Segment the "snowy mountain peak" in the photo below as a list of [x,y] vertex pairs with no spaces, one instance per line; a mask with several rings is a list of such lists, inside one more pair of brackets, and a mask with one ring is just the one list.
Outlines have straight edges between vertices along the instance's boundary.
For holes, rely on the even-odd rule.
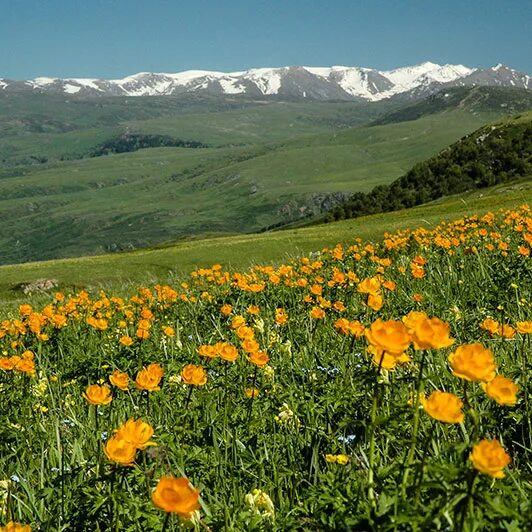
[[29,81],[14,81],[0,78],[0,89],[6,92],[28,90],[33,92],[87,96],[160,96],[193,93],[203,93],[211,95],[243,95],[254,97],[302,98],[320,100],[357,100],[376,101],[396,96],[407,97],[421,97],[435,92],[443,87],[459,85],[493,85],[532,88],[532,78],[526,74],[518,72],[500,64],[488,69],[471,68],[460,64],[449,64],[441,65],[429,61],[418,64],[387,70],[378,70],[365,67],[336,65],[331,67],[307,66],[288,66],[277,68],[255,68],[244,71],[226,73],[217,71],[191,70],[174,73],[140,72],[120,79],[70,78],[39,77]]

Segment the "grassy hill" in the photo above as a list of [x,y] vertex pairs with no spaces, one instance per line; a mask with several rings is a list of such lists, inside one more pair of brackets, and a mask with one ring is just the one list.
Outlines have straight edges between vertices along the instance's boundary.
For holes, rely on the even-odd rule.
[[524,178],[532,174],[532,112],[525,112],[510,118],[484,126],[445,149],[436,156],[417,164],[403,176],[391,183],[375,187],[370,193],[357,192],[343,203],[335,207],[326,217],[329,221],[369,214],[391,211],[422,204],[450,194],[454,194]]
[[[478,110],[476,95],[463,96],[439,113],[423,112],[413,121],[347,127],[373,120],[395,104],[388,102],[376,104],[343,103],[309,104],[278,102],[207,102],[152,99],[143,107],[137,99],[125,98],[102,103],[94,110],[95,103],[34,100],[28,110],[19,100],[0,107],[6,119],[0,141],[0,153],[10,153],[0,170],[0,263],[12,263],[140,248],[193,235],[244,233],[318,214],[344,200],[350,193],[365,192],[396,179],[418,162],[426,159],[456,140],[508,111],[498,103]],[[90,151],[127,130],[206,143],[210,148],[164,147],[89,158]],[[522,101],[523,92],[507,90],[507,101]],[[14,164],[18,157],[35,164]],[[52,121],[50,112],[58,112]]]
[[176,277],[199,267],[207,267],[218,261],[231,268],[243,268],[255,263],[274,263],[284,260],[288,257],[308,253],[339,242],[351,242],[354,238],[379,239],[386,232],[402,228],[422,226],[433,227],[443,220],[447,220],[475,212],[481,213],[500,208],[509,208],[532,201],[532,180],[528,179],[516,184],[499,186],[442,199],[423,206],[392,213],[380,214],[311,227],[252,235],[243,235],[187,241],[149,249],[91,257],[47,261],[0,267],[0,299],[6,308],[19,303],[26,298],[20,287],[40,279],[56,279],[60,289],[67,291],[75,289],[104,287],[125,293],[142,284],[158,282],[170,282]]

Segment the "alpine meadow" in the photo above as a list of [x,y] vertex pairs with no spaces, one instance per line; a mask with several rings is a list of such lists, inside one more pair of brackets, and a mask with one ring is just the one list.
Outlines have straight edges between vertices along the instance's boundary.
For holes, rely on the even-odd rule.
[[530,6],[520,0],[499,5],[449,0],[449,4],[335,2],[328,4],[272,2],[206,1],[200,6],[155,0],[149,4],[28,0],[5,7],[0,18],[0,45],[6,53],[0,66],[0,532],[340,531],[387,532],[526,532],[532,530],[532,82],[530,58]]

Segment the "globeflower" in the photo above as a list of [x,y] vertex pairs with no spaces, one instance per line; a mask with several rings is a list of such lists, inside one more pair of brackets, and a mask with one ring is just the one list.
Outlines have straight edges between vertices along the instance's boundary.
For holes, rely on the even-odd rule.
[[108,386],[104,385],[93,384],[88,386],[85,391],[82,395],[90,404],[95,405],[105,405],[111,403],[112,399],[111,391]]
[[490,382],[495,376],[496,366],[492,352],[478,343],[473,344],[466,344],[458,347],[454,352],[449,355],[448,359],[454,375],[468,381],[479,381]]
[[136,420],[131,418],[122,425],[116,432],[116,437],[120,438],[133,445],[137,449],[143,449],[147,447],[156,445],[156,442],[151,441],[154,431],[153,427],[140,419]]
[[137,375],[136,380],[136,385],[138,389],[149,391],[156,391],[160,390],[160,382],[164,374],[164,370],[160,365],[156,363],[152,363],[147,367],[142,368]]
[[207,383],[207,373],[205,369],[201,366],[197,366],[192,364],[187,364],[189,365],[184,366],[182,370],[181,375],[185,384],[201,386]]
[[492,477],[498,479],[504,478],[505,475],[503,469],[511,463],[511,458],[500,444],[498,440],[488,440],[484,439],[474,446],[469,458],[472,462],[474,467],[479,471]]
[[439,421],[452,424],[463,422],[464,418],[462,410],[463,404],[461,400],[456,396],[454,394],[441,391],[433,391],[427,400],[424,396],[419,397],[421,404],[426,412],[433,418]]
[[153,504],[167,512],[177,513],[182,518],[186,519],[190,518],[194,511],[200,509],[199,500],[199,491],[192,486],[187,479],[183,477],[177,478],[169,476],[165,476],[160,479],[156,488],[152,495],[152,500]]
[[4,526],[5,527],[0,527],[0,532],[31,532],[32,530],[30,525],[26,525],[19,523],[11,521]]
[[399,355],[406,351],[410,343],[410,336],[406,327],[402,322],[393,320],[383,321],[379,318],[371,324],[370,328],[365,330],[366,337],[370,344],[392,355]]
[[117,434],[107,440],[104,449],[104,453],[109,460],[124,466],[132,466],[134,462],[137,448],[130,442],[126,440],[117,433]]
[[127,390],[129,382],[129,377],[127,373],[119,371],[120,370],[115,370],[109,378],[111,384],[123,391]]
[[517,331],[521,334],[532,334],[532,321],[523,321],[521,322],[517,322],[516,327]]
[[511,379],[498,375],[494,379],[487,383],[482,383],[482,388],[490,398],[494,399],[498,404],[506,406],[512,406],[516,404],[517,400],[516,396],[519,388]]
[[448,347],[454,343],[454,339],[449,336],[450,332],[450,328],[448,324],[436,317],[418,320],[414,325],[411,332],[413,338],[414,348],[418,350],[425,349],[438,349]]

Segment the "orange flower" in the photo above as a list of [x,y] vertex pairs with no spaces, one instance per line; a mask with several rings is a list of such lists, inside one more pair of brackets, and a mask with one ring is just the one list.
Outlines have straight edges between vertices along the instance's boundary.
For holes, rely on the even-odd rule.
[[233,308],[232,306],[228,304],[224,304],[221,308],[220,310],[221,314],[225,315],[226,316],[232,313]]
[[245,319],[243,316],[239,315],[235,316],[234,316],[231,321],[231,328],[233,329],[237,329],[242,326],[245,325]]
[[384,351],[376,346],[370,345],[367,349],[373,356],[373,363],[377,366],[382,369],[389,370],[393,370],[398,363],[405,363],[410,361],[412,359],[404,353],[394,354]]
[[438,349],[448,347],[454,343],[454,339],[450,338],[450,328],[448,324],[437,318],[435,317],[428,319],[428,318],[418,320],[414,326],[411,332],[415,349]]
[[250,339],[254,338],[254,332],[252,328],[244,325],[241,325],[236,331],[237,335],[241,340]]
[[136,385],[138,389],[149,391],[157,391],[161,389],[159,385],[163,375],[164,375],[164,371],[160,365],[156,363],[152,363],[147,367],[141,369],[137,375],[136,380]]
[[162,477],[152,495],[152,500],[155,505],[167,512],[177,513],[181,517],[187,519],[191,516],[194,511],[200,508],[199,501],[199,491],[193,488],[186,478]]
[[249,361],[259,367],[263,367],[264,366],[269,362],[269,358],[268,354],[264,351],[256,351],[252,353],[251,353],[249,357]]
[[19,523],[11,521],[4,526],[5,527],[0,527],[0,532],[31,532],[32,530],[30,525],[26,525]]
[[447,423],[463,423],[464,417],[462,410],[463,404],[461,400],[456,396],[454,394],[441,391],[433,391],[427,400],[424,396],[420,397],[420,401],[425,411],[434,419]]
[[367,278],[362,281],[358,284],[358,292],[361,293],[374,294],[378,294],[380,290],[381,283],[378,277],[370,277],[372,278]]
[[156,445],[156,443],[150,440],[155,430],[147,423],[141,420],[142,419],[135,420],[131,418],[122,425],[117,431],[115,437],[120,438],[133,445],[137,449],[143,449],[148,446],[152,445]]
[[316,319],[323,319],[325,316],[325,311],[322,309],[318,307],[313,307],[310,313],[311,318]]
[[127,346],[128,346],[132,345],[134,341],[133,340],[131,337],[127,336],[122,336],[119,341],[122,345]]
[[215,348],[215,346],[209,345],[203,345],[199,346],[198,351],[199,355],[208,358],[216,358],[217,354],[218,354]]
[[473,344],[466,344],[458,347],[455,352],[451,353],[448,358],[453,374],[458,377],[470,381],[479,381],[490,382],[495,376],[496,366],[492,352],[478,343]]
[[520,322],[517,322],[517,331],[521,334],[532,334],[532,321],[524,321]]
[[172,337],[175,336],[175,330],[174,328],[170,326],[167,326],[162,329],[164,335],[168,337]]
[[371,293],[368,295],[367,302],[367,306],[371,308],[371,309],[375,311],[379,311],[382,307],[384,302],[383,297],[379,294],[375,294]]
[[515,405],[517,401],[516,395],[519,389],[519,388],[512,380],[499,375],[494,378],[494,379],[487,383],[482,383],[482,387],[488,396],[496,401],[499,405],[511,406]]
[[247,352],[248,353],[253,353],[259,350],[260,348],[259,343],[253,338],[249,339],[247,339],[243,341],[241,345],[243,350]]
[[109,460],[124,466],[132,466],[134,462],[137,448],[131,443],[127,441],[117,434],[107,441],[104,447],[104,453]]
[[231,344],[225,342],[221,342],[216,346],[218,346],[217,351],[221,359],[228,361],[233,362],[238,358],[238,349]]
[[105,405],[111,403],[112,399],[111,391],[108,386],[104,385],[93,384],[88,386],[85,391],[82,395],[90,404],[97,405]]
[[410,337],[407,329],[402,322],[392,320],[384,321],[378,319],[371,324],[370,328],[365,330],[366,337],[370,344],[393,355],[393,354],[400,355],[407,349],[410,343]]
[[254,305],[250,305],[247,309],[248,314],[257,315],[260,313],[260,309],[258,306]]
[[511,463],[511,458],[500,444],[498,440],[488,440],[484,439],[474,446],[469,458],[472,462],[474,467],[481,472],[497,479],[502,479],[505,475],[503,469]]
[[127,373],[119,371],[120,370],[115,370],[109,378],[111,384],[124,391],[128,389],[129,377]]
[[496,334],[500,326],[498,322],[499,321],[494,320],[490,318],[486,318],[480,325],[480,328],[484,329],[492,334]]
[[282,325],[286,324],[288,320],[288,316],[283,308],[278,308],[276,309],[275,320],[276,324],[281,326]]
[[187,364],[189,365],[184,366],[182,370],[181,375],[185,384],[195,385],[200,386],[205,385],[207,381],[207,373],[205,369],[201,366],[197,366],[192,364]]

